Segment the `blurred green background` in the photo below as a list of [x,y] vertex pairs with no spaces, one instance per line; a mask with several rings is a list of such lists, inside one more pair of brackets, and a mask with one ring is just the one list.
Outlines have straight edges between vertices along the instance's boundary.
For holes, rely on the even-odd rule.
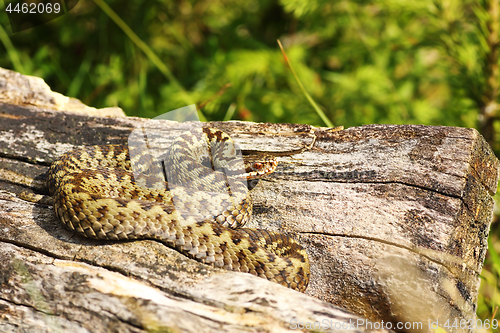
[[[67,14],[47,24],[13,34],[5,10],[0,16],[0,67],[43,78],[53,90],[82,100],[85,104],[96,107],[120,106],[130,116],[153,117],[194,102],[199,106],[203,120],[246,120],[262,122],[305,123],[318,126],[335,125],[348,127],[366,124],[415,124],[475,127],[481,132],[500,157],[499,123],[498,119],[499,1],[413,0],[334,1],[318,0],[204,0],[150,1],[83,0]],[[490,241],[490,254],[486,261],[477,313],[482,319],[490,318],[500,302],[500,271],[498,223],[493,223]],[[308,101],[291,72],[277,44],[277,38],[281,41],[292,65],[306,90],[321,108],[330,122],[323,120]]]

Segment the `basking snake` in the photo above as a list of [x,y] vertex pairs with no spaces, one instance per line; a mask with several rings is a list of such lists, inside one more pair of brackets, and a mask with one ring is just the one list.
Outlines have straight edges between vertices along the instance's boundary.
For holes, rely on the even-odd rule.
[[[235,144],[225,132],[211,128],[202,128],[185,133],[174,140],[166,155],[162,172],[169,171],[159,182],[157,175],[150,177],[151,173],[158,172],[147,153],[131,155],[127,147],[114,145],[84,147],[64,154],[51,165],[47,181],[50,193],[54,196],[54,211],[65,226],[85,237],[110,240],[155,239],[200,262],[230,270],[249,273],[300,291],[305,291],[309,278],[309,264],[306,251],[296,240],[280,233],[259,229],[240,228],[251,218],[252,205],[246,184],[240,178],[259,178],[274,171],[277,163],[274,159],[242,165],[242,161],[234,158]],[[138,170],[142,173],[139,177],[132,172]]]

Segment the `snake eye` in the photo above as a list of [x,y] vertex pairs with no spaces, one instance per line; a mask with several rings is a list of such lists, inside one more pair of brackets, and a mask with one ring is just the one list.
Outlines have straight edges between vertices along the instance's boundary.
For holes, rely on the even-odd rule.
[[254,164],[253,162],[253,168],[254,170],[258,170],[262,169],[263,165],[263,164],[259,162],[255,162]]

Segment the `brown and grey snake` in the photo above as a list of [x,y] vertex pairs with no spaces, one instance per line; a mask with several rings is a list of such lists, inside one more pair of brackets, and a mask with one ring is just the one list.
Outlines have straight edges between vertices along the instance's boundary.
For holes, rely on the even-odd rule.
[[[297,241],[283,234],[262,229],[240,228],[251,218],[252,206],[247,186],[241,178],[259,178],[274,171],[277,163],[274,159],[243,165],[242,161],[234,158],[236,146],[226,133],[212,128],[200,128],[179,136],[168,150],[163,166],[164,177],[159,182],[157,175],[150,177],[147,170],[152,169],[147,154],[133,155],[131,162],[129,150],[126,146],[111,145],[83,147],[64,154],[51,165],[47,181],[50,193],[54,196],[54,211],[65,226],[81,235],[91,238],[111,240],[154,239],[200,262],[230,270],[249,273],[300,291],[305,291],[309,278],[309,264],[306,251]],[[134,175],[134,168],[141,171],[141,176]]]

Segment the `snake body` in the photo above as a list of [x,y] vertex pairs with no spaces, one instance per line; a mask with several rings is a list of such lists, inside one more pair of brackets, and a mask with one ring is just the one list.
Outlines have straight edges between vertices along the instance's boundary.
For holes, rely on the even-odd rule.
[[[241,178],[258,178],[274,171],[276,164],[274,160],[253,163],[246,167],[234,157],[235,145],[226,133],[212,128],[200,128],[179,136],[168,150],[164,165],[167,180],[149,176],[154,168],[147,153],[142,153],[132,157],[127,146],[111,145],[83,147],[64,154],[51,165],[47,180],[49,190],[54,198],[54,210],[57,216],[66,227],[86,237],[109,240],[155,239],[200,262],[230,270],[250,273],[299,291],[305,291],[309,278],[309,264],[306,251],[297,241],[283,234],[262,229],[240,228],[251,218],[252,206],[247,187]],[[134,176],[133,166],[141,171],[142,177]]]

